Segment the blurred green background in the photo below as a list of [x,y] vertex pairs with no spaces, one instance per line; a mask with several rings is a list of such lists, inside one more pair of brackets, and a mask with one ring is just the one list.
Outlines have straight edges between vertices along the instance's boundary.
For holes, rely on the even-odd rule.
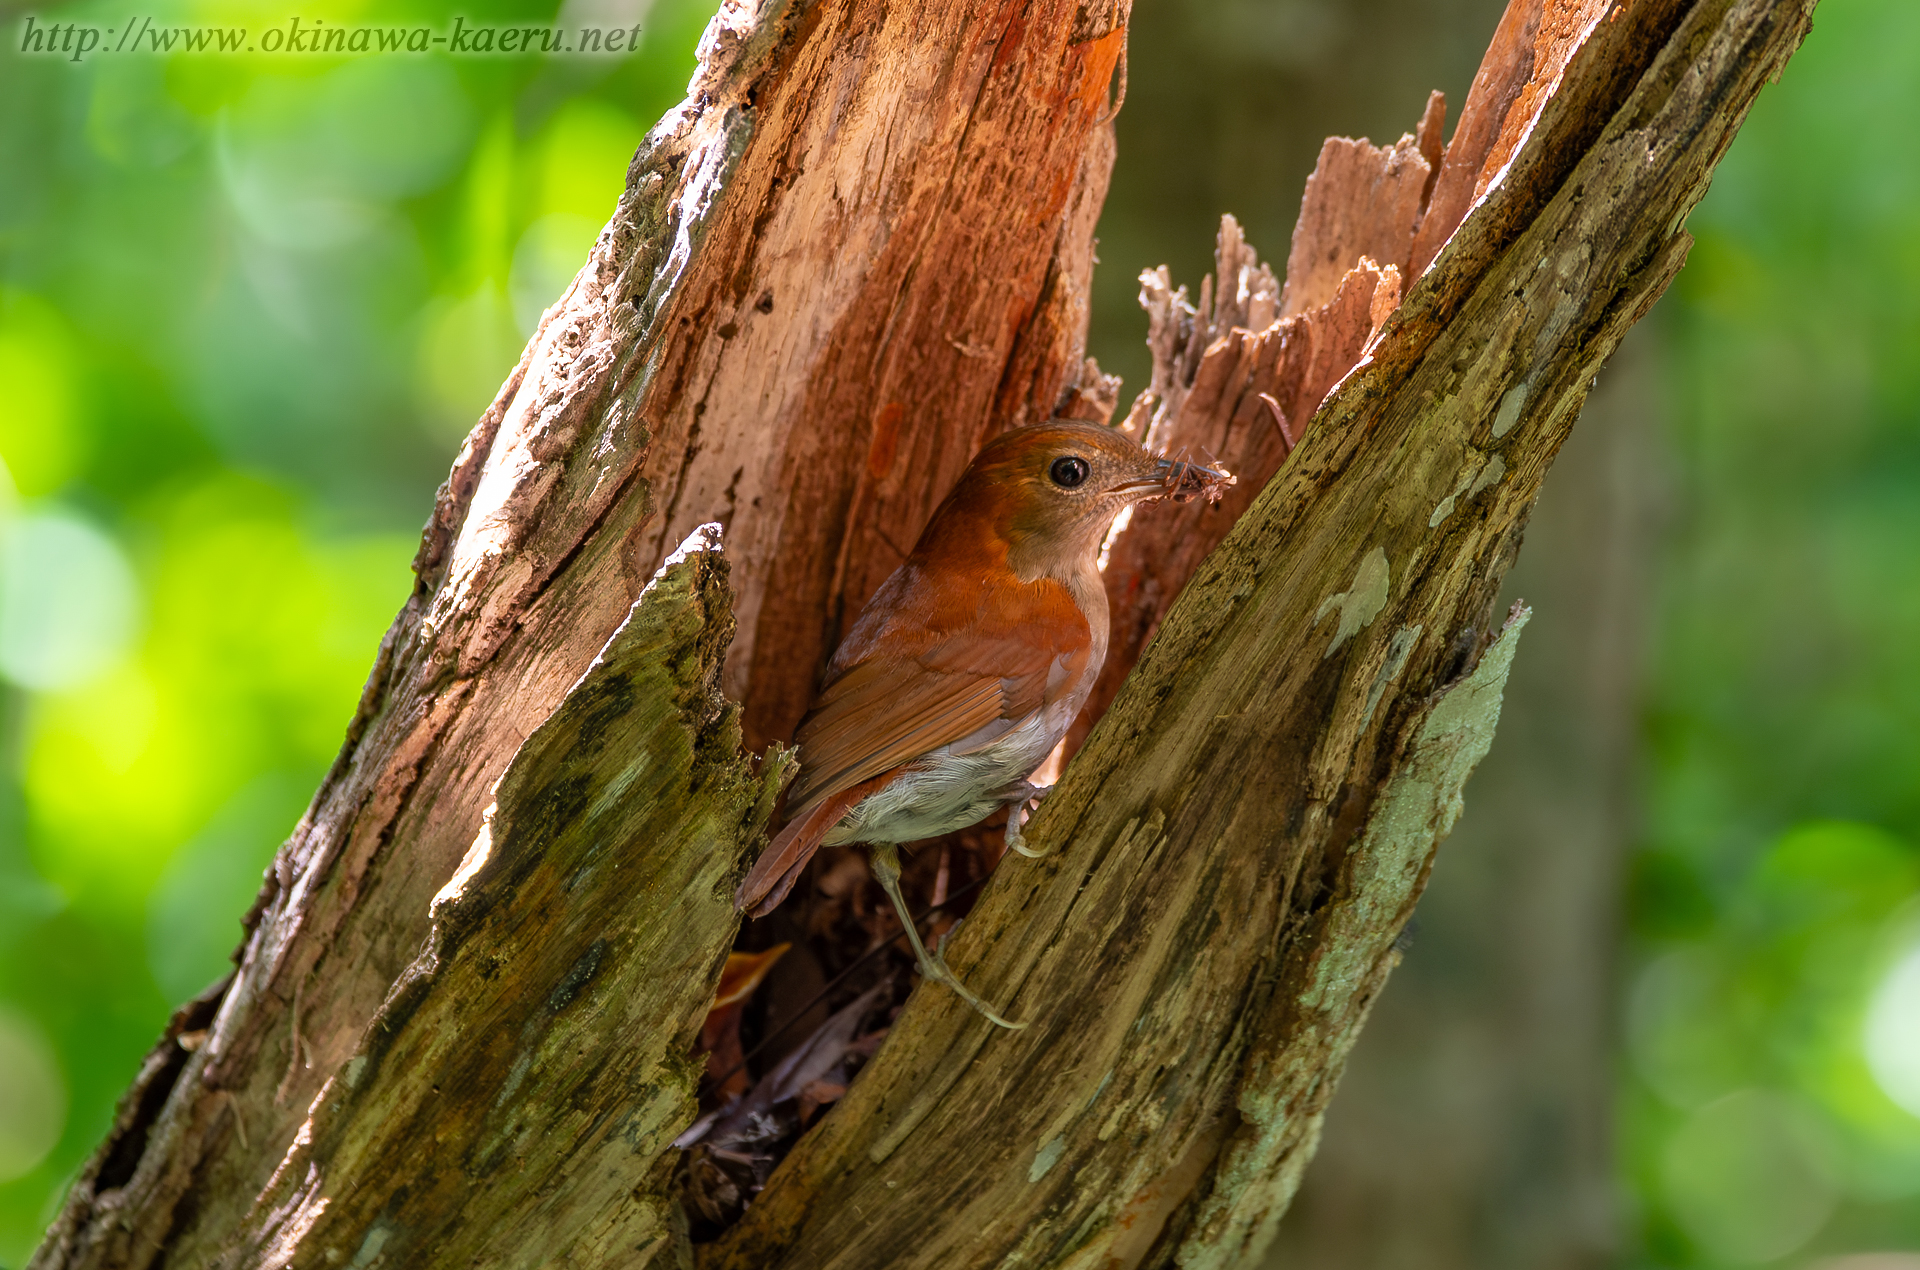
[[[172,1007],[222,973],[262,871],[334,757],[379,639],[407,594],[418,533],[460,440],[512,366],[542,309],[561,294],[614,205],[643,132],[683,95],[712,0],[660,0],[647,8],[641,50],[620,57],[98,57],[80,62],[19,55],[20,15],[10,15],[0,69],[0,675],[5,678],[0,770],[0,1265],[20,1265]],[[69,6],[39,21],[284,22],[295,10],[221,1],[169,0],[150,9],[119,3]],[[302,0],[302,19],[443,26],[446,13],[402,0]],[[481,0],[462,11],[470,21],[553,20],[552,4]],[[631,3],[571,8],[569,26],[639,21]]]
[[[0,52],[0,995],[0,1266],[21,1264],[172,1007],[222,973],[263,868],[333,757],[379,638],[408,591],[407,561],[454,450],[613,208],[633,147],[683,91],[712,0],[567,0],[562,25],[643,26],[638,53],[595,57],[25,57],[15,10]],[[1699,245],[1650,326],[1662,436],[1660,533],[1648,535],[1650,593],[1633,736],[1634,816],[1621,897],[1599,896],[1621,937],[1612,990],[1595,1008],[1618,1024],[1611,1092],[1618,1264],[1649,1267],[1806,1266],[1917,1270],[1920,1257],[1848,1262],[1846,1254],[1920,1254],[1920,175],[1910,132],[1920,108],[1920,7],[1908,0],[1829,0],[1806,47],[1758,105],[1691,226]],[[1396,136],[1436,84],[1459,102],[1498,9],[1487,0],[1137,0],[1133,72],[1096,293],[1095,351],[1136,390],[1146,377],[1132,274],[1165,259],[1191,285],[1210,264],[1212,218],[1234,210],[1267,257],[1282,261],[1301,182],[1325,132]],[[292,11],[235,0],[133,7],[119,0],[38,14],[45,21],[284,22]],[[401,0],[312,0],[299,14],[332,22],[445,24],[451,15]],[[482,0],[462,11],[470,21],[554,20],[553,5]],[[1239,63],[1241,89],[1200,82],[1201,44]],[[1175,182],[1139,157],[1182,144],[1192,169]]]

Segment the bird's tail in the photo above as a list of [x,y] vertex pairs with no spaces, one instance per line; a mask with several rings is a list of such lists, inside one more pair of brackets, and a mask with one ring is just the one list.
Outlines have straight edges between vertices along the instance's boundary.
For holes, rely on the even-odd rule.
[[756,861],[736,891],[735,907],[756,919],[774,910],[786,897],[829,832],[852,807],[888,783],[898,773],[896,769],[832,794],[794,818],[778,833]]

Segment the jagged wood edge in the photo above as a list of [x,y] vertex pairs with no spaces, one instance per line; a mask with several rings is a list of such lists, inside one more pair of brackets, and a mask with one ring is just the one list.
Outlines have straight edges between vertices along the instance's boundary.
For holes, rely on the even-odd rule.
[[[1582,49],[1502,182],[1456,233],[1363,364],[1328,400],[1294,458],[1195,579],[1031,831],[1053,858],[1003,869],[952,950],[953,963],[985,994],[1037,1019],[1027,1033],[999,1035],[937,988],[917,993],[881,1053],[842,1103],[790,1157],[740,1227],[702,1257],[705,1267],[1041,1264],[1247,1264],[1267,1247],[1311,1149],[1342,1058],[1391,964],[1390,949],[1457,803],[1458,766],[1429,751],[1459,691],[1484,704],[1488,613],[1544,473],[1604,359],[1680,268],[1689,241],[1680,228],[1764,79],[1774,77],[1808,29],[1812,0],[1708,0],[1688,6],[1634,5]],[[1233,1058],[1210,1076],[1207,1109],[1153,1102],[1151,1082],[1114,1090],[1116,1066],[1063,1088],[1061,1072],[1103,1040],[1098,1012],[1131,947],[1183,938],[1123,920],[1191,916],[1094,903],[1194,874],[1143,866],[1181,852],[1206,856],[1217,900],[1236,900],[1226,881],[1280,886],[1292,900],[1233,930],[1266,946],[1222,1021]],[[1220,727],[1210,711],[1237,701],[1248,716],[1249,688],[1304,664],[1293,688],[1318,700],[1303,805],[1279,809],[1287,866],[1248,871],[1200,832],[1257,773],[1235,763],[1292,716]],[[1160,982],[1116,1026],[1130,1049],[1151,1047]],[[1172,1138],[1112,1140],[1114,1123],[1186,1117]],[[1654,26],[1653,65],[1627,77],[1618,62]],[[1596,120],[1572,108],[1569,82],[1604,107]],[[1408,781],[1426,787],[1409,814]]]

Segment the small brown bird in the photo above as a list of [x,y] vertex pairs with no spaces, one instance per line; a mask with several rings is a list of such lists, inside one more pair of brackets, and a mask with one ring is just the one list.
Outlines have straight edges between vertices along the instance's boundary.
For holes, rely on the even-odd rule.
[[1108,606],[1096,556],[1116,515],[1136,502],[1156,497],[1217,496],[1230,476],[1149,454],[1116,430],[1089,422],[1055,421],[1006,432],[987,445],[938,509],[910,555],[870,599],[830,661],[824,684],[796,735],[800,770],[787,799],[795,811],[740,884],[735,906],[761,917],[782,902],[820,845],[868,844],[876,875],[902,919],[924,978],[942,981],[995,1024],[1017,1028],[971,992],[920,939],[900,892],[897,844],[930,838],[976,823],[1001,805],[1012,805],[1007,846],[1029,856],[1019,834],[1020,810],[1047,791],[1027,779],[1060,741],[1098,677],[1109,639]]

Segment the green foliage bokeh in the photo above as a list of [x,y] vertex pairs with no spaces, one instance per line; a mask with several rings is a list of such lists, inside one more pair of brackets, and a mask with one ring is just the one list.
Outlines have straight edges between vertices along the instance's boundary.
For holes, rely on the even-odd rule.
[[[0,53],[0,691],[4,696],[0,797],[0,1265],[22,1263],[172,1008],[223,974],[264,868],[333,758],[382,634],[407,595],[418,532],[463,435],[497,389],[543,308],[559,297],[614,205],[643,132],[683,96],[712,0],[587,5],[482,0],[462,10],[466,22],[644,27],[639,50],[618,56],[23,55],[24,18],[11,19]],[[39,24],[286,23],[290,13],[240,0],[168,0],[154,8],[102,0],[35,15]],[[451,15],[407,0],[317,0],[298,9],[303,22],[449,26]]]
[[[682,93],[712,0],[568,4],[562,25],[642,23],[640,50],[618,57],[21,56],[17,20],[0,49],[0,922],[0,1265],[22,1262],[172,1007],[222,974],[262,870],[334,755],[380,636],[407,593],[416,534],[457,445],[609,214],[640,136]],[[1699,244],[1658,319],[1666,376],[1672,506],[1645,698],[1645,831],[1636,858],[1622,992],[1621,1163],[1631,1198],[1631,1262],[1648,1266],[1813,1265],[1826,1254],[1920,1248],[1920,495],[1920,169],[1907,134],[1920,109],[1920,12],[1910,0],[1832,0],[1782,82],[1765,93],[1691,226]],[[451,17],[405,0],[317,0],[306,19],[445,27]],[[249,0],[168,0],[155,22],[285,22]],[[552,6],[481,0],[466,20],[553,22]],[[111,26],[137,16],[121,0],[98,0],[41,17]],[[1147,223],[1151,181],[1115,182],[1127,225]]]
[[1920,10],[1905,0],[1838,0],[1820,6],[1812,33],[1777,85],[1764,91],[1689,226],[1697,243],[1660,314],[1674,478],[1646,694],[1644,829],[1630,900],[1633,953],[1622,1004],[1627,1060],[1621,1115],[1621,1161],[1640,1210],[1640,1263],[1651,1266],[1814,1265],[1845,1254],[1920,1250],[1920,161],[1907,135],[1920,112]]

